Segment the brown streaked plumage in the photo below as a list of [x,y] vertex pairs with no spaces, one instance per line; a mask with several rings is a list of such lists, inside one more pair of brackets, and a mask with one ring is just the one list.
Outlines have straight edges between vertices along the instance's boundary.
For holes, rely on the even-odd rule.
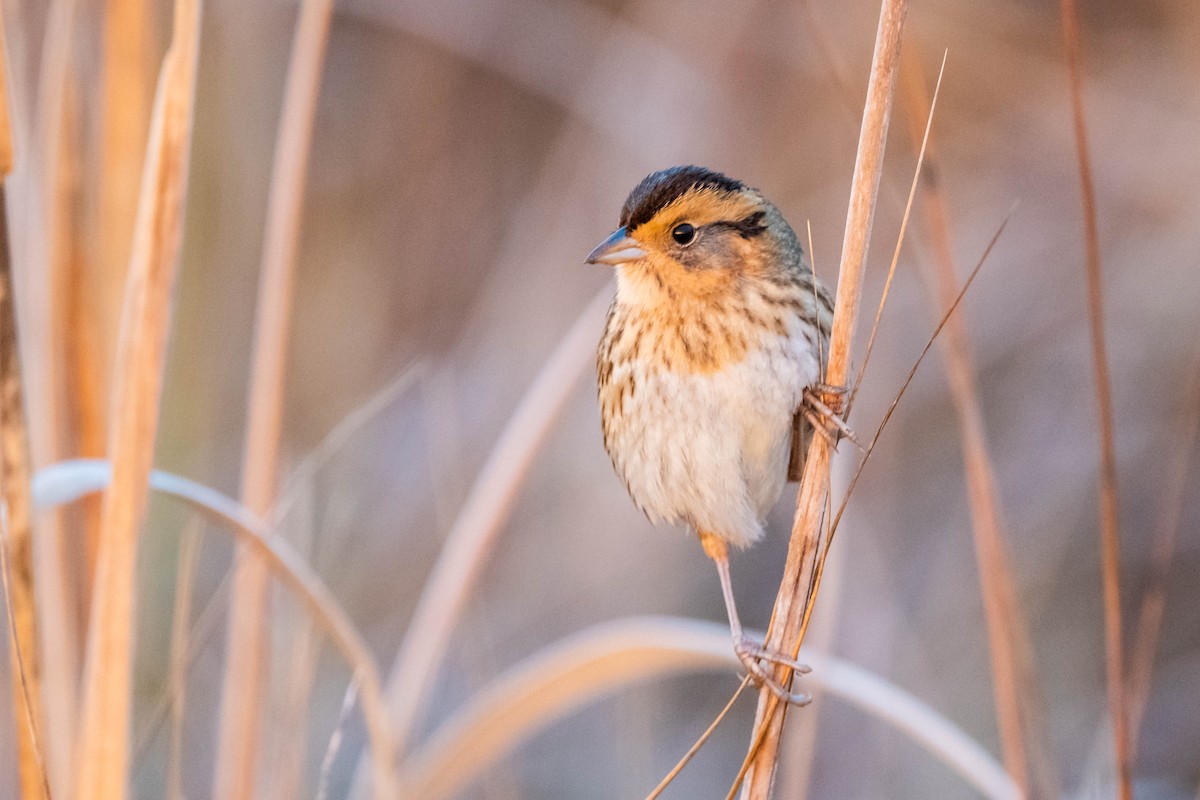
[[653,521],[686,522],[697,531],[706,552],[717,563],[738,654],[754,678],[794,703],[806,700],[770,680],[760,660],[798,665],[743,636],[733,599],[728,570],[728,545],[747,546],[762,536],[762,519],[777,499],[788,476],[798,474],[804,393],[819,383],[832,310],[830,295],[816,282],[795,233],[776,208],[756,190],[712,170],[687,165],[651,173],[631,192],[621,212],[619,229],[589,255],[588,262],[614,265],[618,288],[598,350],[597,375],[605,447],[636,505]]

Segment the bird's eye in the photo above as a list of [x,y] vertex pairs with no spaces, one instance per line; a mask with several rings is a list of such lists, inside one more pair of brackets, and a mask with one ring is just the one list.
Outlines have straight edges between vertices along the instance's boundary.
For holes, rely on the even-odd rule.
[[690,244],[695,240],[697,232],[695,227],[689,223],[685,222],[677,225],[672,229],[671,234],[674,241],[681,245],[685,246]]

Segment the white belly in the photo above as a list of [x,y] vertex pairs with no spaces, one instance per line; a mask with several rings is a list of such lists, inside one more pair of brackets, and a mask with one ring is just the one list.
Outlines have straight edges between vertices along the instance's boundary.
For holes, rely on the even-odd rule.
[[611,426],[607,444],[614,463],[634,500],[653,521],[685,522],[744,547],[762,536],[762,519],[777,500],[785,482],[793,416],[806,386],[818,381],[818,365],[804,325],[797,320],[789,337],[768,334],[760,347],[752,347],[744,359],[713,372],[685,374],[648,369],[640,360],[626,366],[637,388],[622,404],[621,422]]

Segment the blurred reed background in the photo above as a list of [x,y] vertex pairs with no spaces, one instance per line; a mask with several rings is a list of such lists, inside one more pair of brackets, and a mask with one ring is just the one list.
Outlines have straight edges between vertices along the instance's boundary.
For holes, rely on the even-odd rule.
[[[725,619],[715,573],[684,531],[655,530],[635,511],[603,453],[590,366],[610,275],[581,259],[614,225],[623,197],[646,172],[675,163],[704,163],[764,189],[800,231],[810,221],[817,273],[833,285],[878,9],[876,2],[441,0],[284,3],[7,0],[2,11],[14,159],[5,197],[33,469],[82,456],[115,461],[111,494],[34,514],[32,554],[21,550],[7,471],[9,574],[29,564],[39,624],[31,658],[38,751],[53,797],[118,797],[126,762],[131,797],[341,797],[369,785],[373,743],[401,744],[396,778],[412,797],[421,754],[501,673],[590,625],[641,614]],[[834,551],[807,646],[861,666],[928,703],[1007,766],[1031,797],[1112,797],[1098,506],[1097,416],[1089,348],[1081,207],[1060,7],[1027,0],[924,0],[912,6],[855,354],[860,357],[896,239],[938,63],[949,50],[922,184],[852,424],[872,433],[952,297],[1015,202],[1019,204],[960,310],[1010,573],[977,542],[954,397],[942,358],[924,362],[857,487]],[[1200,772],[1200,555],[1195,434],[1200,414],[1200,206],[1192,199],[1200,174],[1200,6],[1189,0],[1080,0],[1083,89],[1096,187],[1120,490],[1122,589],[1136,797],[1196,798]],[[455,795],[489,799],[644,797],[697,738],[738,686],[734,670],[700,662],[631,686],[613,677],[604,699],[533,726],[534,734]],[[820,690],[814,707],[791,713],[777,797],[969,798],[979,792],[894,726]],[[134,541],[154,435],[153,466],[232,496],[277,525],[275,577],[293,566],[288,589],[249,568],[223,526],[155,493]],[[744,698],[664,797],[723,797],[745,755],[754,702]],[[793,499],[777,508],[768,540],[733,561],[743,619],[764,628],[781,576]],[[43,797],[31,755],[20,679],[0,702],[0,797]],[[467,594],[432,593],[430,577],[448,536],[493,538],[463,545]],[[991,638],[981,587],[1008,574],[1014,594]],[[386,724],[374,729],[357,710],[373,707],[371,662],[389,696]],[[1015,687],[994,679],[996,640],[1014,650]],[[397,658],[430,682],[388,687]],[[57,474],[68,496],[90,480],[78,465]],[[91,664],[99,647],[116,648],[116,678]],[[121,656],[131,656],[130,698],[121,699]],[[405,639],[424,591],[428,617]]]

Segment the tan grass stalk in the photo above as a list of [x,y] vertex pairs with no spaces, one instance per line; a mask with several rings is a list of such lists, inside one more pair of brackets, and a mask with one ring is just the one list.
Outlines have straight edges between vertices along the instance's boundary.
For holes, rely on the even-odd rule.
[[1116,779],[1120,800],[1132,800],[1132,761],[1128,721],[1128,699],[1124,676],[1124,651],[1120,602],[1120,542],[1117,475],[1111,379],[1106,349],[1102,281],[1096,203],[1082,95],[1082,57],[1075,0],[1060,0],[1061,20],[1066,51],[1084,227],[1085,263],[1088,314],[1098,418],[1097,426],[1100,454],[1100,485],[1099,502],[1108,703],[1113,727]]
[[[73,436],[72,453],[88,457],[104,456],[111,372],[138,195],[138,178],[143,164],[153,77],[148,56],[149,23],[145,0],[108,0],[104,9],[103,70],[98,166],[89,177],[93,178],[84,246],[72,254],[73,273],[66,284],[67,315],[63,331],[67,355],[65,363],[66,417]],[[96,562],[100,525],[100,498],[92,497],[82,504],[74,521],[82,527],[82,584],[79,600],[81,616],[86,617]]]
[[357,684],[351,683],[345,693],[339,714],[322,759],[318,780],[318,786],[316,794],[316,800],[327,800],[332,769],[344,739],[345,728],[357,696]]
[[[997,719],[1006,770],[1028,794],[1029,767],[1021,711],[1033,701],[1023,696],[1033,684],[1034,676],[1018,656],[1019,651],[1032,652],[1026,622],[1019,608],[992,465],[963,312],[950,317],[942,334],[942,353],[958,422],[979,578],[989,642]],[[938,172],[933,148],[927,148],[928,171],[923,171],[924,216],[935,254],[930,294],[942,313],[954,304],[958,289],[950,243],[946,203],[938,184],[930,176]],[[929,134],[925,125],[932,107],[920,73],[919,58],[915,55],[901,60],[902,98],[913,148]],[[1038,796],[1054,796],[1053,786],[1042,785]]]
[[[826,382],[844,386],[849,374],[851,341],[858,313],[866,254],[873,218],[899,58],[900,43],[908,0],[883,0],[845,230]],[[815,436],[808,452],[784,574],[773,615],[773,624],[766,646],[784,652],[796,649],[814,568],[832,449],[826,437]],[[751,771],[742,796],[748,800],[766,800],[770,795],[786,708],[779,705],[769,691],[762,691],[754,730],[764,732],[751,760]],[[777,680],[790,680],[790,673],[781,669],[776,674]]]
[[[726,672],[739,665],[728,643],[728,627],[713,622],[667,617],[636,617],[604,623],[579,632],[540,651],[495,679],[449,720],[410,759],[402,776],[404,796],[431,800],[452,797],[533,734],[583,706],[633,684],[657,678],[704,671]],[[987,751],[927,705],[879,677],[840,659],[807,651],[802,655],[815,669],[809,680],[820,688],[859,707],[900,730],[990,798],[1013,800],[1018,796],[1016,787]]]
[[102,505],[101,543],[89,632],[78,739],[74,797],[78,800],[114,800],[125,796],[127,780],[133,632],[136,544],[145,509],[161,395],[172,286],[181,245],[199,34],[199,1],[177,0],[172,42],[164,60],[156,100],[141,191],[120,335],[109,448],[114,477]]
[[184,718],[186,710],[186,697],[192,600],[200,539],[198,520],[188,522],[180,538],[174,605],[173,609],[167,696],[168,696],[171,726],[170,731],[167,772],[167,797],[171,800],[184,800],[182,771],[184,757],[183,742]]
[[17,765],[22,798],[49,798],[48,779],[40,735],[45,725],[41,701],[41,667],[33,567],[29,437],[26,423],[20,352],[17,337],[8,220],[5,199],[5,181],[14,164],[7,91],[7,48],[4,42],[3,16],[0,12],[0,491],[3,561],[4,596],[9,622],[9,643],[14,719],[17,730]]
[[[13,135],[11,126],[8,90],[8,82],[9,78],[7,61],[8,49],[6,45],[2,9],[0,9],[0,180],[6,179],[14,165],[14,156]],[[5,248],[8,249],[6,232],[5,237]]]
[[697,739],[685,754],[646,797],[645,800],[656,800],[676,778],[699,751],[727,716],[750,683],[750,679],[747,674],[729,700],[702,734]]
[[478,476],[447,539],[423,591],[388,681],[388,702],[397,732],[397,752],[403,755],[459,615],[535,457],[594,352],[598,319],[611,301],[611,287],[606,285],[591,301],[554,350],[515,410]]
[[[183,667],[186,671],[191,669],[207,644],[212,641],[220,623],[224,622],[224,613],[231,576],[227,574],[218,584],[209,600],[200,611],[194,624],[189,632]],[[168,721],[172,710],[172,700],[169,682],[152,707],[145,711],[140,729],[135,733],[131,754],[131,763],[139,764],[154,743],[162,725]],[[107,478],[100,485],[106,486]]]
[[282,800],[301,796],[301,783],[304,773],[308,734],[306,722],[320,651],[320,637],[316,635],[310,620],[302,618],[294,623],[287,649],[281,699],[275,700],[283,706],[278,712],[280,722],[275,740],[276,751],[271,761],[273,778],[268,778],[268,784],[273,792],[273,796]]
[[[378,671],[366,642],[335,598],[311,567],[280,537],[272,535],[271,527],[241,504],[210,488],[170,473],[154,470],[149,473],[149,487],[158,493],[178,499],[235,535],[239,543],[247,546],[303,604],[313,621],[324,630],[349,665],[359,686],[362,709],[372,749],[372,767],[376,785],[375,797],[395,798],[392,778],[393,736],[384,706]],[[35,503],[43,508],[69,503],[89,493],[104,489],[114,478],[109,462],[90,459],[78,459],[57,464],[40,471],[34,478],[33,491]]]
[[[37,93],[36,146],[31,146],[32,169],[24,245],[28,280],[25,299],[35,311],[21,331],[27,355],[39,367],[28,372],[26,386],[27,406],[32,412],[27,420],[33,466],[62,457],[65,437],[62,422],[66,304],[69,261],[72,248],[69,176],[76,157],[68,134],[72,115],[73,42],[76,16],[76,0],[60,0],[50,6],[42,47]],[[80,620],[77,614],[73,562],[70,551],[64,547],[63,514],[56,512],[35,518],[38,542],[33,554],[41,659],[41,698],[46,724],[42,738],[53,791],[65,795],[74,773],[73,752],[78,706]]]
[[[836,513],[828,526],[824,547],[817,551],[816,562],[810,582],[808,594],[809,599],[804,608],[798,641],[803,642],[814,607],[812,600],[819,592],[830,546],[855,488],[880,439],[883,432],[921,365],[941,331],[975,279],[1006,226],[1011,214],[1011,210],[1000,225],[976,266],[964,284],[953,304],[946,312],[919,355],[885,413],[853,474]],[[749,752],[728,796],[735,796],[750,767],[760,745],[768,730],[767,726],[760,726],[757,731]]]
[[[11,166],[11,143],[5,95],[0,91],[0,175],[0,505],[0,546],[3,550],[3,581],[8,623],[14,721],[17,732],[17,763],[22,799],[31,800],[50,797],[49,786],[40,734],[44,729],[39,639],[34,583],[29,442],[25,413],[20,354],[17,335],[7,217],[4,204],[4,180]],[[3,47],[0,46],[0,88],[5,84]],[[0,23],[0,45],[3,29]]]
[[99,364],[110,365],[120,303],[120,294],[129,260],[130,244],[137,208],[137,187],[144,154],[153,85],[149,47],[152,23],[148,0],[108,0],[104,3],[102,83],[102,110],[99,135],[100,158],[93,241],[95,254],[93,295],[89,306],[93,311],[101,348]]
[[[241,494],[243,501],[256,515],[266,516],[275,498],[282,419],[283,391],[297,246],[316,106],[333,0],[306,0],[299,9],[273,166],[259,288],[246,427]],[[218,734],[218,752],[214,785],[216,795],[229,800],[249,800],[253,797],[261,713],[262,683],[267,655],[267,569],[242,550],[236,558]]]

